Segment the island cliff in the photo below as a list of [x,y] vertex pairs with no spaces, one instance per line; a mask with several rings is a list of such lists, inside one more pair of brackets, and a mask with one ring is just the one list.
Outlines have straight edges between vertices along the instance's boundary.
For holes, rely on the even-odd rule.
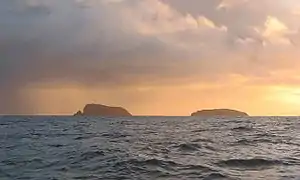
[[213,117],[217,116],[228,117],[245,117],[250,116],[247,113],[235,110],[227,109],[212,109],[210,110],[203,110],[192,113],[191,116],[198,116]]
[[84,107],[83,112],[79,111],[73,116],[101,116],[116,117],[121,117],[132,116],[127,110],[121,107],[112,107],[104,105],[98,104],[88,104]]

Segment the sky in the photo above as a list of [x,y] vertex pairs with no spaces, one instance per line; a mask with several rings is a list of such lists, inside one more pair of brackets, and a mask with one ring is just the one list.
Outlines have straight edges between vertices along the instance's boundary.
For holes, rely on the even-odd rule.
[[300,46],[300,0],[294,0],[93,0],[10,0],[0,2],[0,114],[72,114],[88,103],[96,103],[123,107],[136,115],[187,115],[199,109],[228,108],[245,111],[251,115],[300,115]]

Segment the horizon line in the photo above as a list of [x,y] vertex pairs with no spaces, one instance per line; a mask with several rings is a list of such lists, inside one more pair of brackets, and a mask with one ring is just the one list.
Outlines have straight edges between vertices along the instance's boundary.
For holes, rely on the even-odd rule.
[[[119,118],[136,117],[227,117],[225,116],[200,116],[182,115],[134,115],[130,116],[78,116],[81,117],[102,117],[106,118],[106,117],[110,118],[115,117]],[[0,114],[0,117],[7,116],[34,116],[39,117],[37,116],[49,117],[53,116],[58,117],[56,116],[65,117],[78,117],[71,114],[70,115],[68,114]],[[238,117],[231,117],[234,118],[239,118],[256,117],[300,117],[300,115],[250,115],[246,117],[242,117],[236,116]]]

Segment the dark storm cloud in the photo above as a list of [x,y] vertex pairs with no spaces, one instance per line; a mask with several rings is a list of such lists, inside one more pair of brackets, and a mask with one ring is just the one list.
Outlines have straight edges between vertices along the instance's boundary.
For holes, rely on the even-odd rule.
[[14,113],[12,112],[25,113],[30,105],[22,101],[23,91],[27,86],[33,83],[48,82],[75,82],[90,85],[116,85],[142,83],[149,81],[151,79],[155,81],[155,76],[173,74],[176,70],[172,68],[182,56],[178,53],[174,52],[162,42],[158,39],[150,37],[145,37],[134,32],[129,32],[125,30],[119,25],[120,19],[116,16],[111,15],[116,12],[105,9],[104,4],[93,2],[92,6],[72,1],[14,1],[0,1],[0,22],[1,26],[0,37],[0,98],[2,103],[0,103],[0,113]]

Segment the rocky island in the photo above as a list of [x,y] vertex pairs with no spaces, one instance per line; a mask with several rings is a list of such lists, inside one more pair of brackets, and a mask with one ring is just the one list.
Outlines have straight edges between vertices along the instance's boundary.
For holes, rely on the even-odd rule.
[[98,104],[88,104],[84,107],[83,112],[79,111],[73,115],[76,116],[98,116],[115,117],[123,117],[132,116],[127,110],[121,107],[114,107]]
[[208,110],[203,110],[192,113],[191,116],[196,116],[213,117],[217,117],[215,116],[219,117],[221,116],[222,117],[248,117],[249,115],[247,113],[235,110],[227,109],[212,109]]

